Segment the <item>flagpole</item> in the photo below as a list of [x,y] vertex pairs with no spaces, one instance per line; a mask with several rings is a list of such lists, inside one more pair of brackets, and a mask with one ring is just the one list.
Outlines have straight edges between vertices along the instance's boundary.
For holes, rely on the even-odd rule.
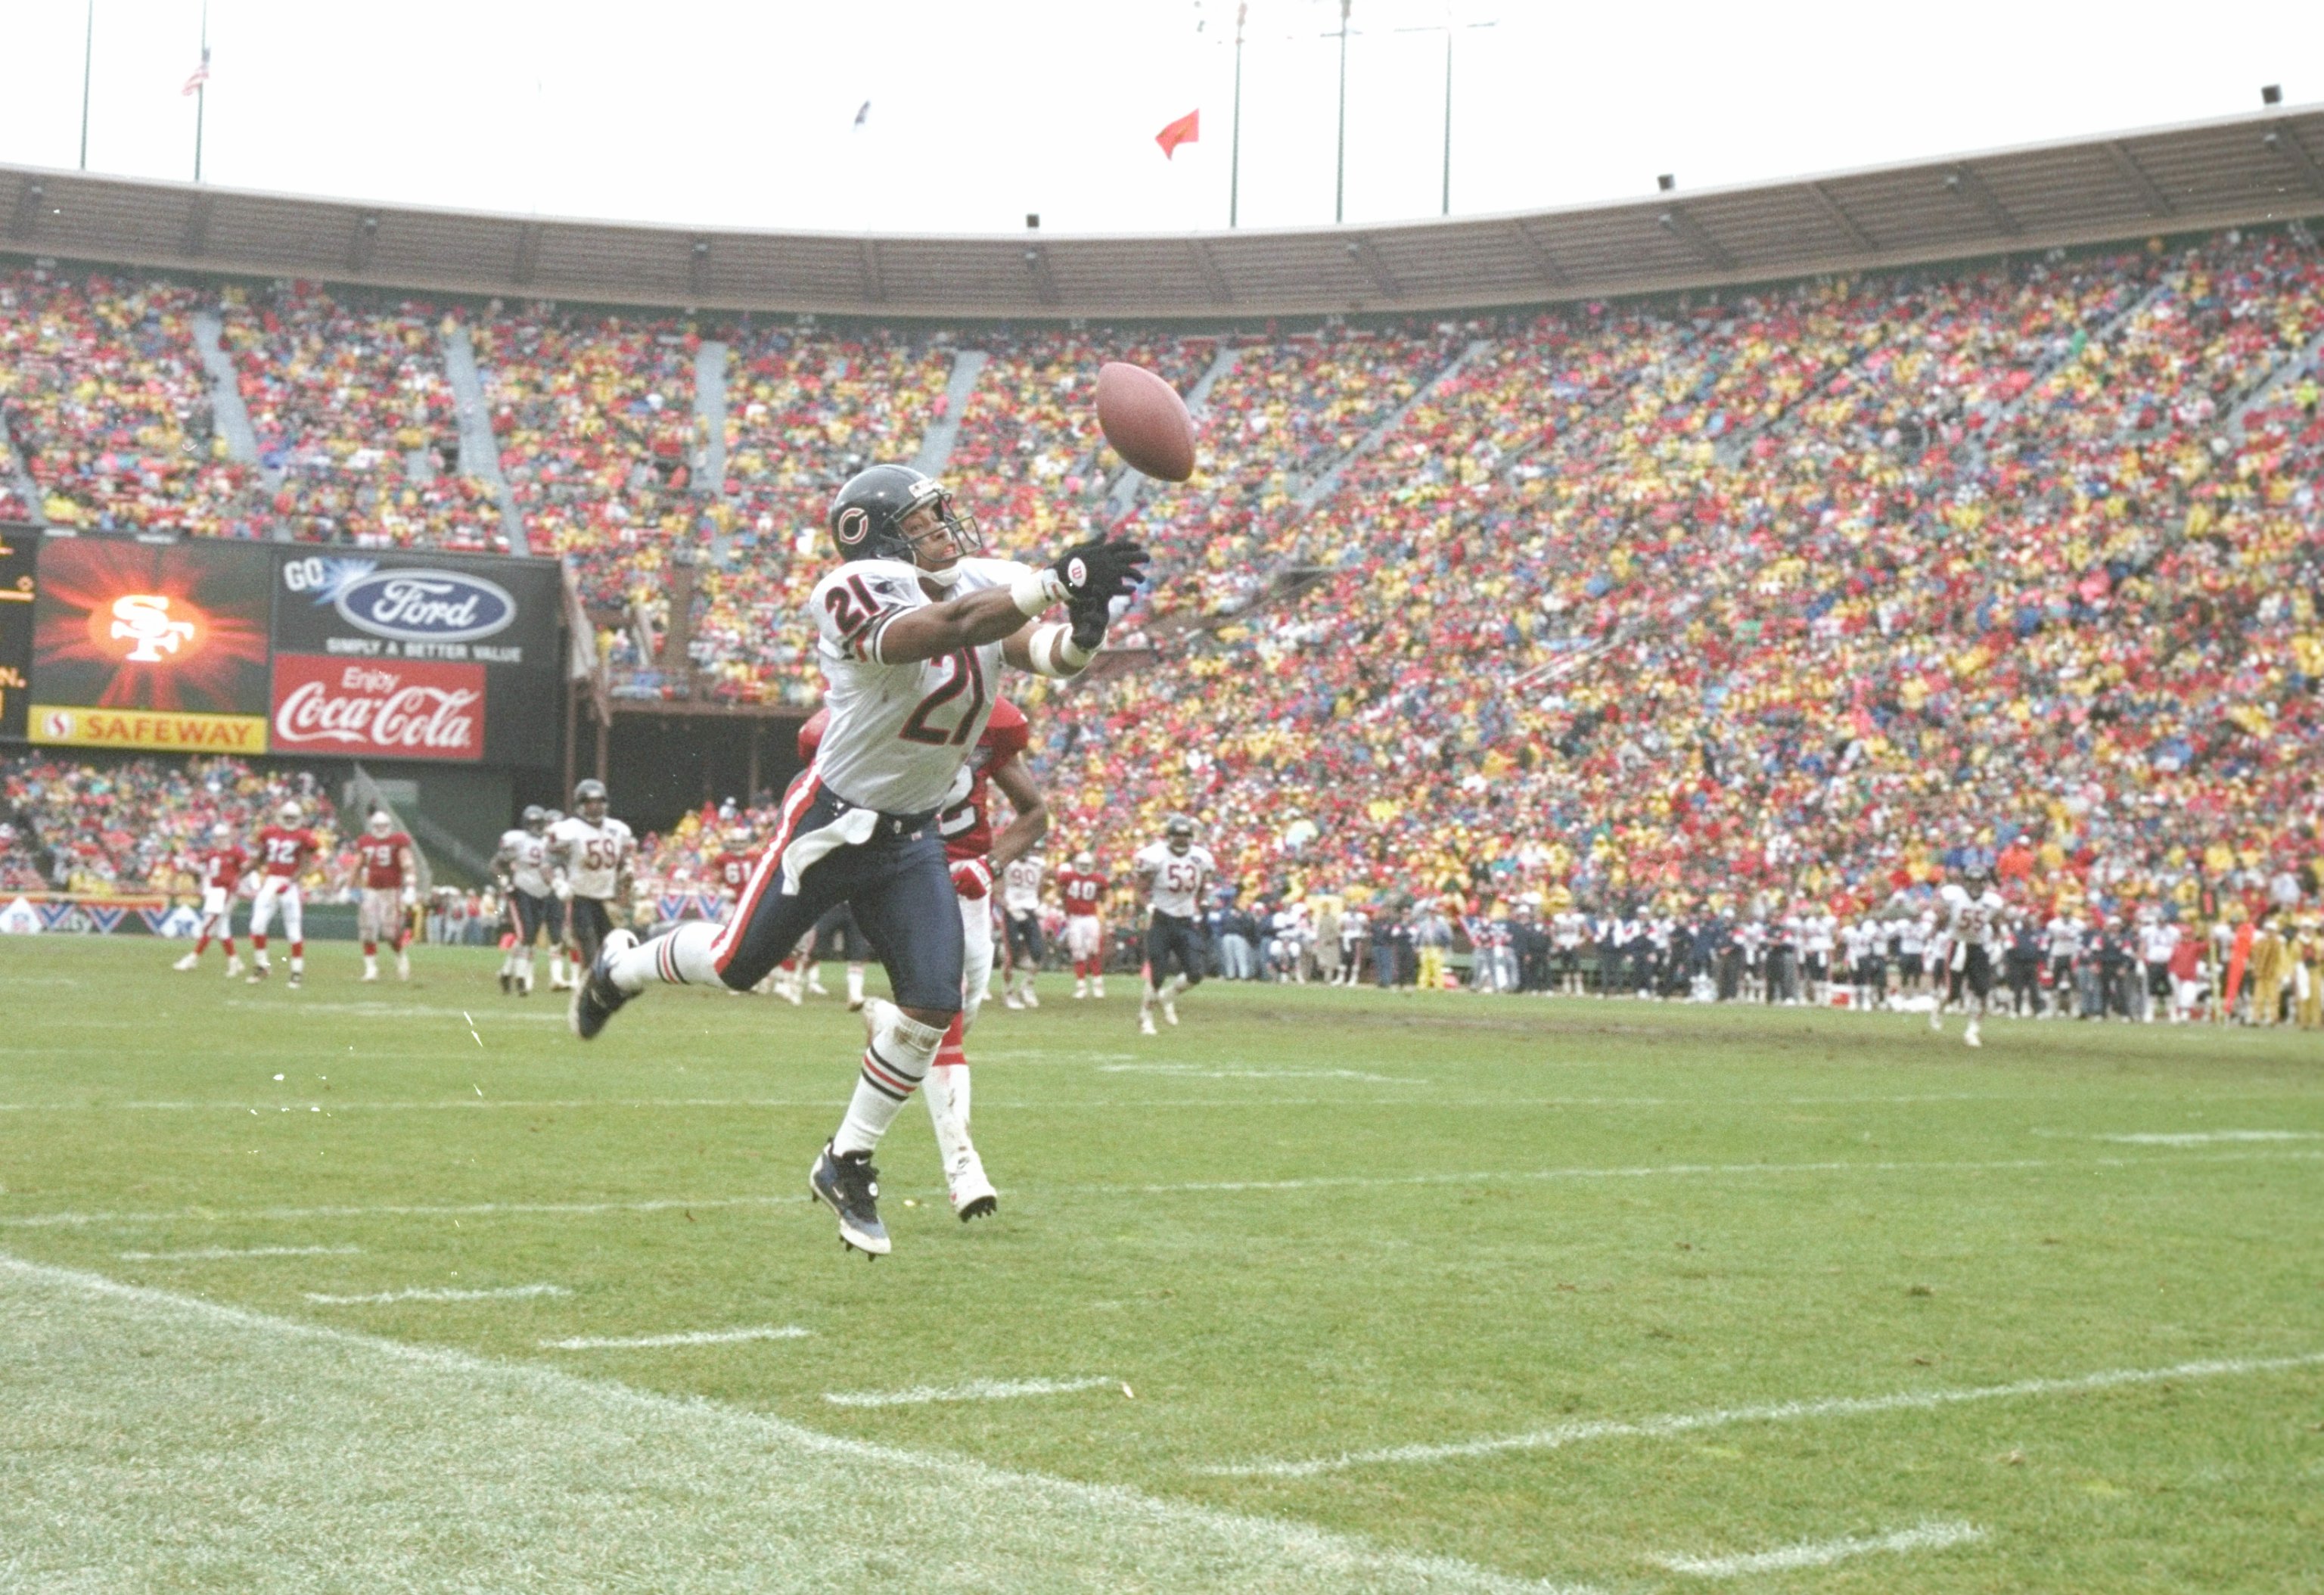
[[207,73],[209,53],[207,39],[208,0],[204,0],[201,14],[201,66],[204,75],[203,80],[197,88],[197,126],[194,148],[193,180],[198,184],[202,180],[202,152],[207,88]]
[[1231,155],[1230,228],[1238,226],[1240,97],[1245,23],[1248,9],[1247,1],[1239,5],[1234,45],[1234,79]]
[[93,53],[94,0],[88,0],[86,14],[85,32],[83,101],[81,115],[79,152],[79,169],[87,171],[88,161],[91,77]]
[[1341,23],[1340,31],[1337,149],[1335,172],[1335,225],[1343,221],[1344,212],[1345,126],[1347,48],[1352,0],[1340,0]]

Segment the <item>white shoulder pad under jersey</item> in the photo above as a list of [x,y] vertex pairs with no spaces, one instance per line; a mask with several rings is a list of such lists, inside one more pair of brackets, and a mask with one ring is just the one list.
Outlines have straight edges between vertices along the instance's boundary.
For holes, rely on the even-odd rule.
[[1174,853],[1165,842],[1154,842],[1140,851],[1136,859],[1137,871],[1151,879],[1151,906],[1155,910],[1179,917],[1193,917],[1197,914],[1200,891],[1215,871],[1215,863],[1207,849],[1196,844],[1182,854]]
[[500,849],[510,860],[509,869],[511,882],[518,890],[535,896],[546,895],[551,889],[547,871],[547,839],[521,828],[512,828],[501,837]]
[[576,814],[558,822],[549,834],[551,856],[566,870],[574,893],[578,897],[606,899],[613,896],[618,877],[634,848],[634,838],[625,822],[610,817],[595,825]]
[[[826,788],[851,805],[904,814],[936,810],[986,726],[998,694],[1002,645],[997,641],[924,659],[889,664],[881,656],[881,639],[895,618],[931,604],[914,567],[900,560],[845,561],[819,580],[810,597],[830,718],[817,751],[814,773]],[[1028,568],[1010,559],[965,559],[947,597],[1011,584]]]

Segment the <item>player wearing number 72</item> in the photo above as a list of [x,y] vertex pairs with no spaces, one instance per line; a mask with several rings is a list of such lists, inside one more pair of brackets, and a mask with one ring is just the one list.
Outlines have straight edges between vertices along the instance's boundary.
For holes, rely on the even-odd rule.
[[[878,1256],[890,1248],[877,1212],[872,1149],[926,1074],[962,998],[964,934],[936,814],[991,715],[1001,665],[1057,678],[1080,674],[1102,643],[1113,603],[1141,579],[1148,555],[1135,541],[1097,539],[1074,546],[1044,567],[983,557],[982,534],[941,484],[905,466],[875,466],[849,479],[833,502],[829,527],[841,563],[819,581],[809,598],[830,718],[811,767],[790,789],[749,883],[723,925],[687,924],[640,945],[617,931],[575,994],[571,1021],[584,1040],[599,1034],[613,1012],[651,983],[721,983],[738,991],[755,986],[832,905],[845,900],[886,967],[896,1000],[865,1004],[868,1039],[850,1107],[809,1173],[811,1192],[837,1212],[842,1242]],[[1044,623],[1039,617],[1062,605],[1066,620]]]

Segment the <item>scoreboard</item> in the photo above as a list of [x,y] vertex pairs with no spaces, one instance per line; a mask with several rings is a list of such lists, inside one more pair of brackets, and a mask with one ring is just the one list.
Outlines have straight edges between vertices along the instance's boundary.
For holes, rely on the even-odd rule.
[[562,572],[553,560],[203,539],[151,539],[107,535],[44,535],[34,529],[0,526],[0,739],[68,746],[239,754],[283,753],[495,765],[547,765],[555,760],[564,673]]

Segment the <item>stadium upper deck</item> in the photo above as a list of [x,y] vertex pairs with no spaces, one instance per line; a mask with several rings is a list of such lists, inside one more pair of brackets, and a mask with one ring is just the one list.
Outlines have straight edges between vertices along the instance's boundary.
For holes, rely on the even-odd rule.
[[1462,309],[1737,284],[2113,241],[2155,230],[2190,232],[2281,220],[2324,208],[2324,107],[2281,107],[2197,124],[1789,180],[1529,214],[1383,226],[1237,231],[1156,237],[847,235],[698,230],[400,207],[22,168],[0,168],[0,247],[29,254],[225,273],[320,280],[443,292],[719,309],[852,314],[873,318],[1199,318]]

